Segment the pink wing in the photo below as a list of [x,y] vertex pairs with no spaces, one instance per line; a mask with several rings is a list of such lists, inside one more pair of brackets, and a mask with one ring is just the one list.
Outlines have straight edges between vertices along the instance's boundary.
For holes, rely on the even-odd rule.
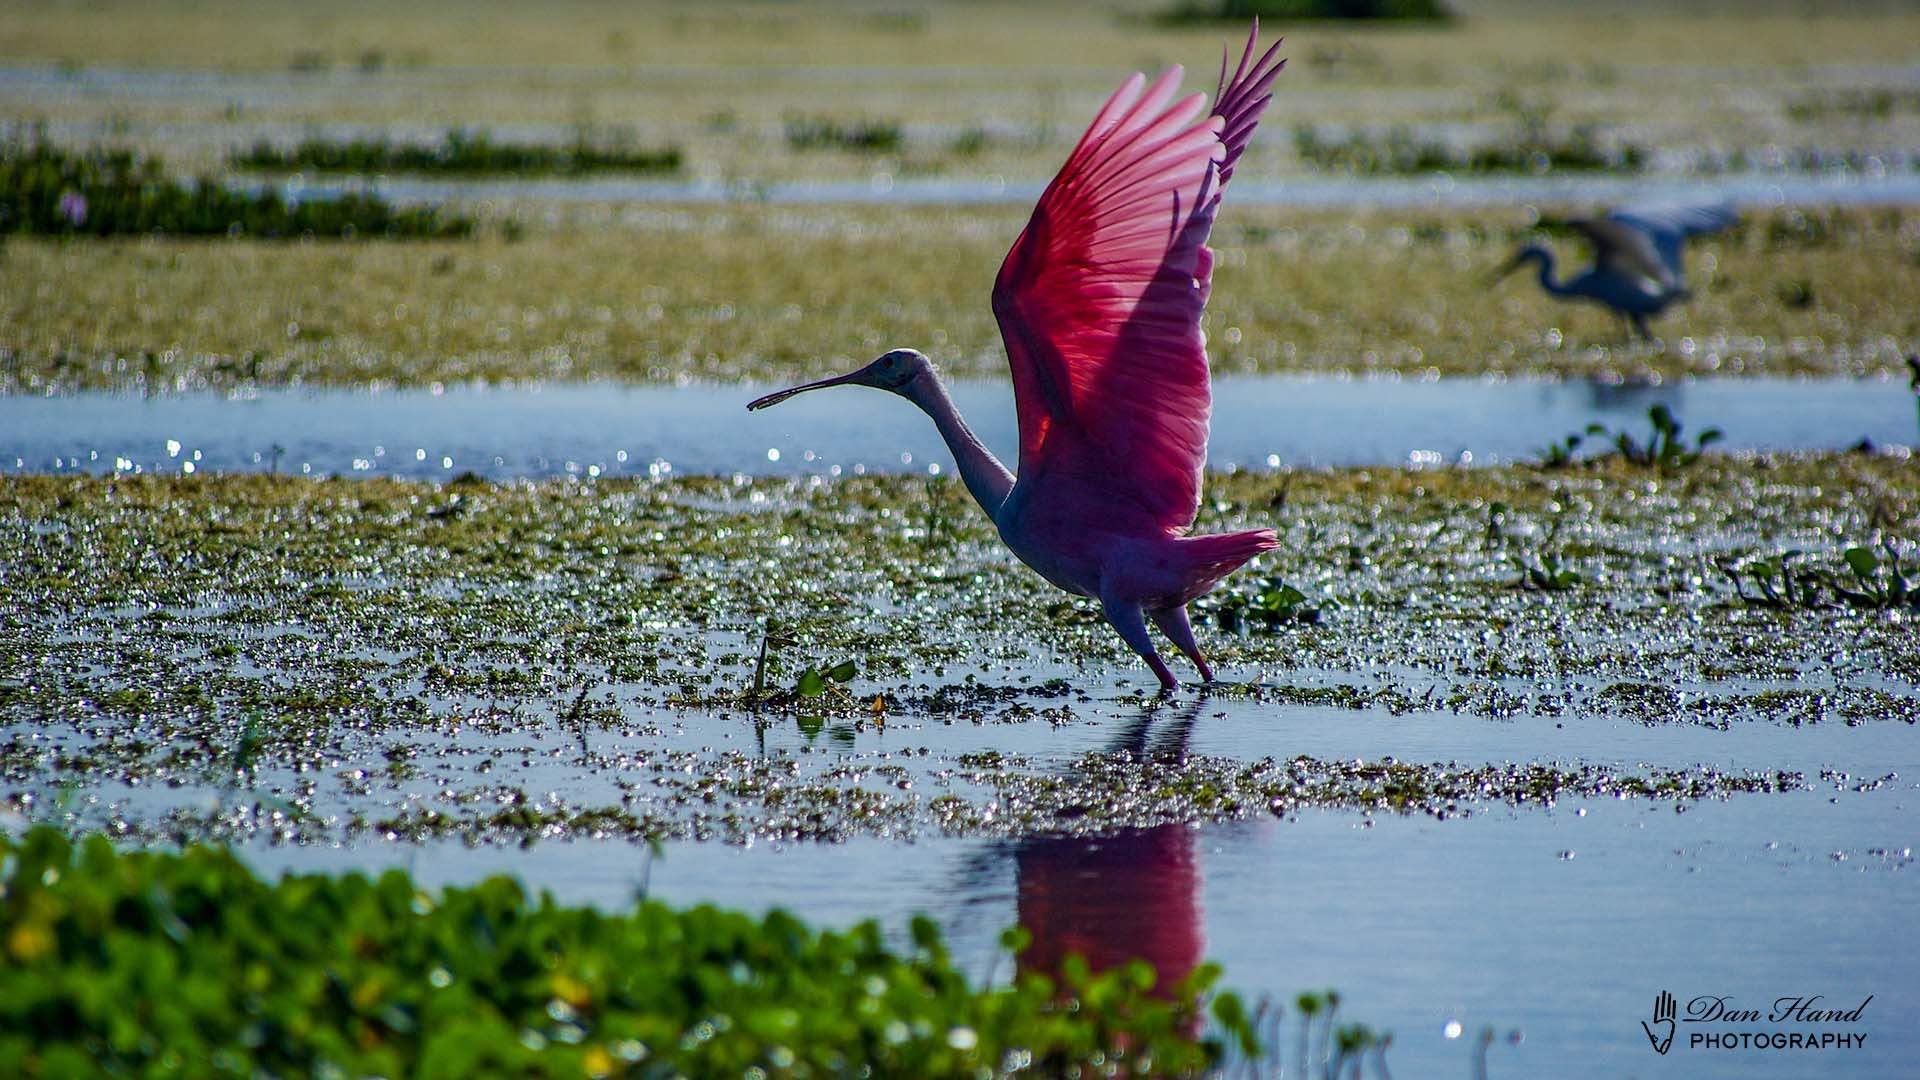
[[1012,369],[1020,435],[1020,482],[1070,485],[1110,506],[1116,532],[1179,532],[1189,527],[1197,510],[1208,432],[1211,393],[1200,318],[1208,296],[1213,258],[1206,244],[1222,191],[1271,96],[1267,91],[1285,61],[1273,61],[1278,42],[1254,62],[1257,23],[1230,81],[1224,56],[1216,105],[1202,122],[1203,93],[1172,103],[1182,70],[1173,67],[1149,87],[1135,74],[1110,98],[1045,192],[998,274],[992,300]]

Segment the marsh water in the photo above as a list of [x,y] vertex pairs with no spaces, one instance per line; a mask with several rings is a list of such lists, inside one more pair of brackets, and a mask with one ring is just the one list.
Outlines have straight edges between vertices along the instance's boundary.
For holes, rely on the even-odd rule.
[[1818,994],[1850,1008],[1871,993],[1864,1046],[1823,1055],[1838,1073],[1896,1076],[1920,1049],[1920,976],[1911,915],[1920,896],[1913,864],[1915,745],[1907,725],[1826,726],[1805,730],[1742,723],[1731,733],[1689,726],[1559,722],[1535,716],[1479,722],[1448,714],[1390,716],[1326,708],[1285,708],[1193,696],[1145,709],[1113,701],[1105,684],[1084,724],[902,725],[809,747],[804,733],[688,717],[683,738],[712,743],[736,740],[758,754],[825,753],[847,761],[911,760],[914,748],[997,748],[1068,760],[1084,750],[1126,748],[1144,756],[1368,758],[1713,763],[1821,774],[1810,792],[1685,803],[1580,798],[1548,807],[1490,808],[1451,820],[1327,810],[1201,826],[1170,825],[1090,839],[1043,836],[1014,841],[856,839],[837,844],[669,844],[660,858],[625,842],[568,841],[512,850],[451,844],[255,848],[252,858],[274,871],[404,866],[428,882],[461,882],[504,871],[565,898],[618,906],[639,892],[680,902],[706,901],[758,910],[781,906],[830,925],[873,916],[897,933],[915,911],[939,916],[960,959],[982,979],[1009,973],[995,943],[1003,927],[1026,927],[1042,957],[1070,949],[1104,960],[1140,955],[1177,974],[1204,957],[1225,963],[1234,986],[1286,1000],[1303,987],[1344,987],[1346,1014],[1392,1030],[1395,1076],[1467,1076],[1476,1035],[1493,1027],[1492,1076],[1808,1076],[1806,1055],[1680,1049],[1658,1057],[1638,1030],[1660,990],[1763,1008],[1782,996]]
[[[953,464],[931,423],[906,403],[858,387],[803,395],[772,410],[749,415],[743,405],[767,388],[697,385],[681,387],[557,384],[509,388],[461,386],[427,390],[273,390],[228,395],[200,392],[147,396],[93,392],[52,398],[0,397],[0,471],[280,471],[318,475],[381,475],[447,479],[467,470],[494,479],[680,473],[820,474],[945,470]],[[1689,439],[1710,427],[1724,432],[1723,450],[1812,450],[1912,444],[1920,434],[1915,395],[1893,380],[1726,379],[1643,384],[1519,381],[1242,377],[1217,379],[1209,463],[1218,468],[1487,463],[1536,459],[1548,445],[1596,424],[1646,440],[1650,407],[1666,404]],[[1011,391],[1004,383],[964,382],[954,386],[956,402],[984,442],[1006,456],[1015,442]],[[1583,452],[1600,451],[1605,439],[1591,439]]]
[[[980,722],[908,713],[881,725],[760,723],[708,709],[621,704],[623,732],[596,732],[594,751],[637,760],[669,749],[807,761],[807,770],[898,768],[920,789],[961,755],[994,751],[1069,771],[1091,750],[1167,759],[1544,763],[1625,771],[1658,768],[1799,774],[1808,789],[1704,799],[1564,798],[1550,804],[1483,801],[1450,818],[1307,806],[1228,822],[1016,839],[857,836],[838,842],[669,842],[660,856],[626,839],[533,840],[520,847],[379,836],[301,845],[246,841],[244,853],[265,871],[409,868],[427,883],[464,883],[500,871],[568,900],[619,906],[640,891],[676,902],[790,909],[822,925],[875,917],[897,934],[916,911],[939,917],[960,960],[981,980],[1009,974],[996,940],[1008,925],[1028,929],[1039,961],[1071,950],[1105,961],[1138,954],[1173,976],[1208,958],[1225,964],[1230,986],[1285,1001],[1304,988],[1339,987],[1345,1015],[1396,1033],[1389,1059],[1397,1076],[1467,1077],[1480,1031],[1492,1027],[1491,1076],[1717,1076],[1898,1075],[1920,1054],[1920,942],[1917,938],[1920,748],[1901,719],[1800,724],[1747,716],[1721,726],[1518,710],[1503,716],[1291,705],[1192,690],[1143,706],[1130,673],[1094,674],[1036,656],[1013,700],[1046,708],[1045,679],[1067,678],[1078,695],[1069,721]],[[469,469],[490,477],[895,471],[952,466],[927,421],[906,404],[864,389],[806,395],[765,414],[742,411],[761,387],[544,385],[520,388],[0,397],[0,468],[9,471],[244,471],[449,478]],[[1896,381],[1703,380],[1655,385],[1225,377],[1217,383],[1213,462],[1243,467],[1489,463],[1526,457],[1593,422],[1646,437],[1648,408],[1663,403],[1693,432],[1719,426],[1732,450],[1829,449],[1914,442],[1915,396]],[[1654,1053],[1640,1027],[1659,992],[1765,1009],[1780,997],[1813,995],[1844,1009],[1871,995],[1857,1049],[1802,1053],[1690,1049],[1687,1023],[1668,1056]],[[584,806],[618,800],[617,777],[573,765],[571,733],[537,723],[505,734],[455,731],[430,757],[456,775],[497,752],[518,785]],[[961,383],[955,395],[988,444],[1004,451],[1014,442],[1009,394],[1001,383]],[[1682,694],[1824,690],[1842,676],[1816,671],[1672,687]],[[150,787],[127,796],[155,807],[221,799],[219,789]],[[1395,672],[1410,698],[1449,680],[1412,669]],[[1888,676],[1851,674],[1907,699],[1915,689]],[[1287,671],[1294,683],[1335,685],[1340,672]],[[1542,681],[1514,676],[1511,690],[1529,702]],[[1394,641],[1377,642],[1380,670],[1394,669]]]

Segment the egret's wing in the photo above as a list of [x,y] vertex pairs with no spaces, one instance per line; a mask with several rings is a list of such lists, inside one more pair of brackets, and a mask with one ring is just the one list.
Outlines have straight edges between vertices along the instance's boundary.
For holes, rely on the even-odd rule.
[[1136,74],[1108,100],[1045,192],[998,274],[992,298],[1012,369],[1020,433],[1019,475],[1023,481],[1079,484],[1110,508],[1109,522],[1135,529],[1184,529],[1196,513],[1211,410],[1208,367],[1199,321],[1209,290],[1213,255],[1205,245],[1222,191],[1270,98],[1268,89],[1280,68],[1272,48],[1254,60],[1257,24],[1231,80],[1224,59],[1217,103],[1204,121],[1201,93],[1174,102],[1181,69],[1171,69],[1150,86]]
[[1687,238],[1727,229],[1738,220],[1737,210],[1729,202],[1711,205],[1677,205],[1624,208],[1614,211],[1605,219],[1631,229],[1644,236],[1675,287],[1684,284],[1683,248]]
[[1588,239],[1594,247],[1596,267],[1605,272],[1620,275],[1646,284],[1650,291],[1664,291],[1678,286],[1678,281],[1662,259],[1651,235],[1635,226],[1611,216],[1605,218],[1573,219],[1568,224]]

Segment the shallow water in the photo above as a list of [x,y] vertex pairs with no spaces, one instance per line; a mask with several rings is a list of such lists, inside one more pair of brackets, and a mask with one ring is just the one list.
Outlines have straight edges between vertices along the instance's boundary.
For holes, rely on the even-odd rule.
[[[561,384],[508,389],[461,386],[439,391],[267,391],[235,397],[198,393],[152,397],[99,393],[47,398],[0,397],[0,472],[249,471],[448,478],[469,470],[491,478],[679,473],[830,474],[850,472],[952,470],[952,461],[929,421],[908,405],[860,388],[803,395],[766,412],[748,414],[743,405],[768,388],[745,386],[658,387]],[[1722,449],[1808,450],[1913,443],[1917,432],[1914,396],[1893,380],[1724,379],[1648,385],[1442,379],[1430,382],[1246,376],[1217,379],[1210,463],[1222,467],[1489,463],[1537,458],[1544,446],[1596,422],[1646,438],[1648,407],[1664,402],[1691,432],[1719,426],[1726,435]],[[1010,461],[1015,438],[1010,389],[1003,383],[969,382],[954,387],[957,403],[985,443]]]
[[[1806,1076],[1805,1054],[1684,1048],[1656,1058],[1638,1028],[1656,992],[1723,995],[1759,1008],[1784,995],[1818,993],[1849,1007],[1871,992],[1864,1048],[1819,1054],[1822,1075],[1892,1075],[1920,1049],[1920,1031],[1904,1021],[1920,1003],[1919,954],[1906,915],[1920,895],[1912,867],[1914,782],[1906,780],[1863,794],[1818,781],[1812,792],[1687,803],[1571,799],[1549,809],[1489,807],[1454,821],[1309,810],[1290,817],[1131,831],[1097,840],[1035,838],[1014,842],[857,840],[826,846],[672,844],[657,862],[636,845],[566,842],[513,851],[434,842],[421,847],[257,848],[249,856],[267,870],[405,865],[427,882],[465,882],[487,872],[509,872],[569,899],[618,906],[641,889],[676,902],[710,901],[757,910],[780,905],[824,924],[875,916],[897,934],[913,912],[930,912],[947,925],[956,956],[980,976],[1009,969],[993,944],[1003,926],[1026,926],[1042,954],[1068,946],[1098,956],[1145,955],[1174,972],[1202,957],[1225,961],[1233,986],[1287,998],[1304,987],[1342,987],[1347,1015],[1395,1031],[1395,1075],[1467,1076],[1472,1037],[1484,1026],[1523,1033],[1523,1042],[1495,1046],[1492,1075]],[[1721,733],[1630,725],[1472,724],[1204,702],[1164,708],[1148,719],[1118,707],[1087,728],[993,727],[1033,753],[1125,741],[1150,754],[1206,753],[1363,755],[1393,745],[1405,760],[1428,760],[1447,745],[1467,759],[1606,754],[1609,748],[1666,760],[1737,759],[1742,765],[1871,761],[1875,770],[1920,775],[1910,730],[1887,727]],[[956,731],[934,725],[862,737],[861,748],[948,743]]]

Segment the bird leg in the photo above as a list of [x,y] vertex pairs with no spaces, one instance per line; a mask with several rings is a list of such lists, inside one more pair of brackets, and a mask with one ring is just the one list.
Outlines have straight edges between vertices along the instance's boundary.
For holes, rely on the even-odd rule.
[[1163,692],[1177,690],[1178,683],[1157,652],[1148,633],[1142,608],[1139,604],[1118,599],[1103,590],[1101,599],[1105,616],[1126,643],[1145,660],[1159,680]]
[[1653,341],[1653,335],[1651,334],[1645,315],[1635,313],[1630,316],[1632,324],[1642,341]]
[[1204,683],[1214,682],[1214,674],[1200,650],[1194,637],[1186,607],[1182,604],[1149,610],[1148,614],[1159,630],[1195,665]]

